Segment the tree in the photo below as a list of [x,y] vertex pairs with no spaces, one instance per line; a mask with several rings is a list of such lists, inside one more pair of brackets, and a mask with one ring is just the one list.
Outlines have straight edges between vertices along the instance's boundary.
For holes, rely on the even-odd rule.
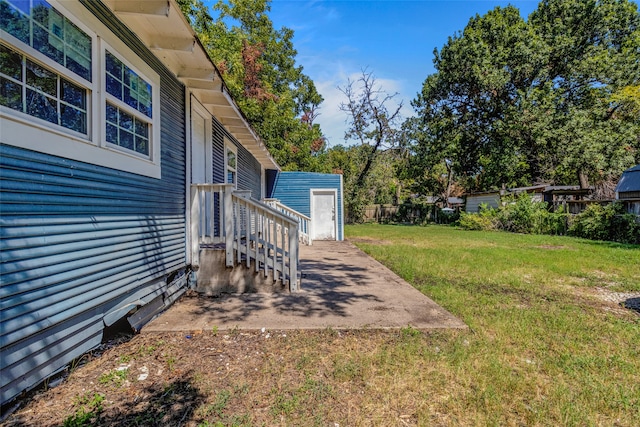
[[381,151],[393,148],[397,145],[397,129],[400,119],[401,102],[393,106],[390,106],[397,94],[389,94],[377,85],[376,79],[371,72],[363,70],[359,78],[354,81],[350,80],[340,91],[346,96],[348,102],[340,104],[340,109],[347,114],[347,122],[348,126],[344,139],[356,141],[363,160],[354,178],[346,187],[346,204],[353,218],[361,217],[363,207],[368,202],[372,202],[365,190],[367,181],[373,166]]
[[415,153],[423,158],[418,163],[429,165],[449,161],[453,172],[468,190],[484,190],[504,185],[513,186],[544,182],[567,184],[601,182],[637,161],[640,148],[637,136],[640,132],[637,119],[623,112],[632,110],[634,105],[624,88],[635,87],[640,81],[640,16],[635,5],[625,0],[549,0],[541,3],[526,22],[515,7],[497,8],[484,15],[472,17],[463,32],[451,37],[442,49],[434,51],[436,72],[425,80],[422,91],[412,103],[421,121],[413,125],[417,133]]
[[[301,66],[296,65],[296,51],[293,45],[293,30],[287,28],[275,29],[268,15],[270,8],[270,0],[240,0],[218,1],[210,11],[201,0],[179,0],[182,10],[190,19],[192,25],[210,56],[222,74],[232,95],[252,126],[263,140],[276,160],[284,169],[314,171],[323,167],[317,156],[325,150],[324,139],[319,125],[314,123],[322,97],[317,91],[312,80],[304,74]],[[214,20],[210,12],[217,16]]]

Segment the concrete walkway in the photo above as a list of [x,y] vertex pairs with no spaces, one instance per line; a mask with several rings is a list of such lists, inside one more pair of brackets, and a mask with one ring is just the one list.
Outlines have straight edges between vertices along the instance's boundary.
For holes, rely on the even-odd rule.
[[183,296],[174,306],[142,328],[142,332],[210,330],[215,327],[221,330],[237,328],[242,329],[353,329],[369,328],[384,329],[411,326],[418,329],[466,328],[465,324],[425,296],[384,266],[361,251],[349,242],[331,242],[317,241],[311,246],[301,246],[301,259],[302,283],[300,292],[288,294],[255,294],[227,295],[217,298],[194,296]]

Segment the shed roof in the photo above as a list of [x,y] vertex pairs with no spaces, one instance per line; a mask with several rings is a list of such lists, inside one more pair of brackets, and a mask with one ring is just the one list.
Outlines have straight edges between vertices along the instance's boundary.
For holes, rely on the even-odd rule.
[[244,115],[233,99],[219,71],[211,59],[175,0],[102,0],[117,17],[135,33],[138,37],[154,54],[200,101],[247,150],[267,169],[280,169],[261,139],[252,128]]
[[616,188],[616,193],[627,192],[635,192],[640,191],[640,164],[624,171],[620,179]]

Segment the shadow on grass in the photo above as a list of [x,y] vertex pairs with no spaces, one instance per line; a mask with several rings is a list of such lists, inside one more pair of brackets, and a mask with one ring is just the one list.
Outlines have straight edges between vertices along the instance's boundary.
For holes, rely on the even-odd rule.
[[581,243],[594,246],[603,247],[605,248],[616,249],[635,250],[640,252],[640,244],[631,244],[621,243],[610,241],[600,241],[584,239],[580,238],[575,238]]
[[622,306],[637,313],[639,316],[640,314],[640,297],[636,297],[634,298],[630,298],[621,303]]

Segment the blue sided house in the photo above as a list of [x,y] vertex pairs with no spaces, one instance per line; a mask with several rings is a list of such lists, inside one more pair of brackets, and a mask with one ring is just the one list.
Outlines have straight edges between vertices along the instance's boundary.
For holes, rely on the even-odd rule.
[[[298,284],[298,244],[302,239],[301,226],[309,227],[308,216],[316,217],[317,206],[331,206],[331,214],[341,221],[341,192],[334,193],[336,177],[308,177],[305,192],[310,204],[298,207],[304,216],[285,206],[291,199],[282,183],[296,176],[283,173],[277,187],[281,204],[267,200],[267,176],[277,176],[280,169],[233,100],[222,78],[174,0],[0,0],[0,298],[0,404],[6,404],[64,368],[74,359],[99,345],[110,326],[125,320],[136,330],[177,299],[184,291],[212,281],[207,274],[216,276],[216,286],[228,279],[217,273],[237,268],[245,269],[244,280],[248,283],[258,279],[277,290],[296,291]],[[335,238],[342,239],[341,225],[332,225]]]

